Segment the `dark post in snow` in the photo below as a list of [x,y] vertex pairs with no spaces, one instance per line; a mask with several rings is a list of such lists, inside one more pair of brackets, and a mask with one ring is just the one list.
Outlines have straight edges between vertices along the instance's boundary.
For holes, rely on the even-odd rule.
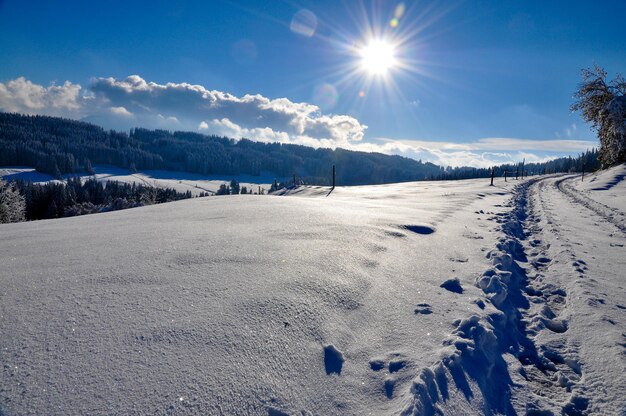
[[582,166],[582,174],[581,181],[584,181],[585,165],[583,161]]
[[505,169],[504,176],[505,182],[507,182],[507,172]]
[[493,166],[491,169],[491,181],[490,186],[493,186],[494,176],[495,172],[495,168]]
[[521,174],[523,180],[524,179],[525,169],[525,159],[524,157],[522,164],[522,170]]
[[517,181],[519,174],[519,163],[517,163],[516,166],[516,173],[515,178]]
[[278,185],[277,180],[275,177],[274,184],[274,189],[275,191],[278,190]]
[[259,185],[258,190],[258,195],[261,195],[261,188]]
[[333,165],[332,174],[332,189],[334,189],[336,184],[336,167],[337,166]]

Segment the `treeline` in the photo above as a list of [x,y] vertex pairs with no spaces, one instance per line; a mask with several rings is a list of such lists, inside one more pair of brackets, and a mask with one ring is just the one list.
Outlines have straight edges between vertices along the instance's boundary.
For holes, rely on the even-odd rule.
[[16,181],[11,183],[23,198],[25,204],[24,215],[26,220],[33,220],[57,218],[118,210],[191,198],[191,192],[181,193],[173,189],[156,188],[134,183],[130,184],[113,181],[106,182],[106,186],[94,179],[89,179],[83,182],[80,178],[75,177],[63,182],[52,181],[45,184],[34,184],[30,182]]
[[[600,164],[598,149],[591,149],[574,158],[570,156],[554,159],[546,162],[536,163],[501,164],[503,165],[493,166],[495,177],[505,176],[505,171],[509,177],[522,174],[523,168],[525,175],[534,175],[566,172],[565,173],[581,172],[583,169],[587,172],[591,172],[600,169]],[[485,168],[463,167],[448,168],[441,168],[441,173],[430,179],[437,180],[448,180],[478,178],[485,178],[490,177],[492,167]]]
[[[225,183],[221,184],[219,188],[215,193],[216,196],[230,195],[247,194],[255,194],[255,192],[252,187],[249,189],[245,186],[241,186],[236,179],[232,179],[230,184]],[[259,186],[256,194],[262,195],[266,192]]]
[[[337,183],[343,185],[377,184],[421,180],[461,179],[489,177],[492,169],[467,167],[446,168],[400,156],[335,149],[312,148],[298,145],[256,142],[244,139],[237,141],[223,137],[187,132],[134,128],[128,133],[109,130],[87,123],[55,117],[0,113],[0,166],[23,165],[35,167],[39,171],[60,178],[64,174],[79,172],[93,173],[92,164],[108,164],[132,170],[143,169],[162,169],[206,174],[239,175],[244,174],[259,175],[263,172],[271,172],[278,177],[295,177],[306,184],[331,185],[331,165],[337,165]],[[525,166],[526,172],[537,174],[544,173],[581,171],[584,161],[587,171],[599,169],[598,152],[594,149],[575,158],[565,157],[542,163],[530,163]],[[509,163],[495,167],[497,177],[519,168]]]
[[91,164],[107,164],[129,169],[163,169],[208,174],[223,174],[236,176],[242,174],[259,175],[263,172],[271,172],[280,178],[295,175],[310,184],[327,185],[331,183],[330,172],[333,164],[341,167],[337,172],[337,182],[343,185],[375,184],[419,180],[435,177],[441,171],[438,166],[404,157],[339,149],[317,149],[299,145],[256,142],[244,139],[237,141],[228,138],[187,132],[173,132],[162,130],[132,129],[130,133],[109,131],[88,123],[54,117],[21,115],[12,113],[0,113],[0,165],[26,165],[59,178],[64,174],[84,171],[91,173]]

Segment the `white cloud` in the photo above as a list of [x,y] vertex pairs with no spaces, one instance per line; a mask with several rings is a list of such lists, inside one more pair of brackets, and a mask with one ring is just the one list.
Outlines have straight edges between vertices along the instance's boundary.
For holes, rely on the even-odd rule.
[[[324,114],[319,107],[309,103],[297,103],[285,98],[271,99],[258,94],[249,94],[239,97],[218,90],[209,90],[202,86],[185,83],[171,83],[161,84],[146,81],[136,74],[123,79],[109,78],[94,78],[88,88],[67,81],[61,85],[51,84],[46,88],[22,77],[0,84],[0,110],[20,113],[55,115],[82,119],[111,128],[124,129],[136,127],[194,130],[235,138],[246,138],[258,141],[300,144],[315,147],[340,148],[402,155],[447,166],[488,166],[520,160],[539,161],[550,157],[550,152],[561,154],[581,152],[598,145],[594,142],[572,139],[577,130],[575,123],[564,130],[567,139],[534,140],[513,138],[485,138],[463,143],[417,140],[399,140],[383,138],[365,141],[366,126],[349,115]],[[528,110],[522,107],[518,110],[524,113]]]
[[[488,167],[496,164],[513,163],[525,159],[531,162],[539,162],[546,161],[565,154],[577,154],[598,146],[597,142],[580,140],[536,140],[512,138],[485,138],[470,142],[462,143],[416,140],[398,140],[382,138],[379,152],[399,154],[445,166],[465,166]],[[551,156],[549,152],[557,153]]]
[[393,141],[403,143],[412,147],[420,147],[450,151],[455,150],[473,151],[480,150],[503,151],[515,151],[524,150],[547,151],[578,152],[583,151],[597,146],[597,142],[581,140],[539,140],[512,138],[484,138],[471,142],[459,143],[449,142],[414,140],[396,140],[383,138],[382,141]]
[[124,107],[120,106],[121,107],[110,107],[110,111],[112,114],[124,117],[133,117],[133,114],[130,112]]
[[83,97],[80,96],[81,86],[67,81],[61,85],[52,84],[46,87],[34,83],[22,77],[6,82],[6,84],[0,82],[0,108],[5,111],[32,114],[59,115],[71,116],[80,114],[83,104]]
[[224,118],[220,120],[216,119],[211,121],[210,123],[202,122],[211,133],[236,139],[246,138],[254,141],[269,142],[292,143],[288,134],[284,132],[277,132],[268,127],[260,128],[251,128],[253,129],[244,128],[234,123],[227,118]]
[[148,120],[155,112],[173,114],[186,126],[196,128],[201,121],[227,119],[234,124],[254,132],[260,129],[269,129],[277,134],[284,133],[289,137],[305,136],[316,140],[328,140],[343,144],[362,140],[367,127],[354,118],[346,115],[332,115],[322,114],[320,108],[308,103],[295,103],[286,98],[270,99],[257,94],[238,97],[225,92],[207,89],[202,86],[185,83],[172,83],[160,84],[146,81],[136,74],[120,80],[113,78],[95,78],[90,88],[95,93],[97,98],[114,106],[122,106]]

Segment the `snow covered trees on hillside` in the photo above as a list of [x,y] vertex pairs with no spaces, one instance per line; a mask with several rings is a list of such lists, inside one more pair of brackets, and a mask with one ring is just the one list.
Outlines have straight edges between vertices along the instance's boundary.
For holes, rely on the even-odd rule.
[[583,69],[582,73],[583,81],[575,94],[576,102],[571,106],[572,111],[581,111],[583,119],[591,124],[598,133],[600,144],[599,158],[603,167],[608,167],[619,163],[626,162],[626,80],[620,75],[610,82],[606,81],[607,71],[596,65],[593,69]]
[[288,144],[255,142],[247,139],[235,140],[217,136],[186,132],[173,132],[162,130],[132,129],[130,133],[110,131],[88,123],[46,116],[31,116],[0,112],[0,166],[27,166],[36,167],[38,171],[58,177],[65,174],[85,171],[91,174],[90,164],[112,165],[131,170],[163,169],[205,174],[220,174],[236,176],[243,174],[258,176],[263,172],[272,172],[274,176],[287,177],[295,173],[304,178],[308,183],[331,184],[330,170],[333,164],[342,165],[338,181],[344,185],[357,185],[409,181],[434,177],[440,172],[437,166],[405,157],[337,149],[317,148]]
[[23,196],[9,184],[0,179],[0,223],[6,223],[23,221],[25,218],[25,201]]

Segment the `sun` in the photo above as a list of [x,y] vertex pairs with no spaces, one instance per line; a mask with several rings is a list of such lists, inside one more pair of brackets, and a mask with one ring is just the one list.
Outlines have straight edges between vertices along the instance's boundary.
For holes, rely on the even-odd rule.
[[361,67],[372,75],[385,75],[388,71],[396,65],[395,50],[395,46],[384,40],[376,39],[371,41],[358,50],[361,58]]

